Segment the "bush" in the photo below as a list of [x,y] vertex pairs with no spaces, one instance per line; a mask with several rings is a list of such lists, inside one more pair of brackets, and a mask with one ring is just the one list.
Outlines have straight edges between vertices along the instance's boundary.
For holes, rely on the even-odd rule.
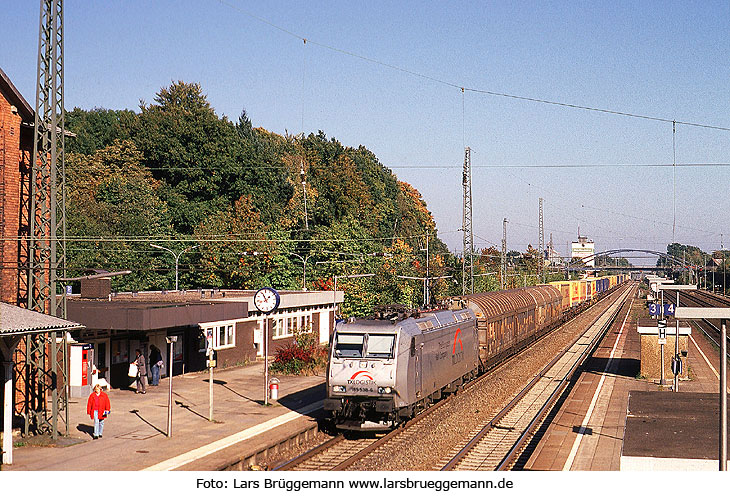
[[295,342],[277,349],[275,353],[275,357],[274,361],[268,369],[272,372],[293,375],[316,374],[326,368],[328,355],[327,348],[318,345],[314,334],[307,329],[294,331]]

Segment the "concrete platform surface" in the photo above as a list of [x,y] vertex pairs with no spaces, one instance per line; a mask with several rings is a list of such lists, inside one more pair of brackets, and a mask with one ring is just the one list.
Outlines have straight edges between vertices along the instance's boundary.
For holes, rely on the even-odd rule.
[[16,436],[12,464],[1,466],[2,470],[21,471],[88,471],[93,470],[118,471],[151,469],[156,470],[206,470],[197,463],[180,456],[195,450],[198,460],[214,450],[245,454],[248,443],[255,443],[273,429],[302,418],[311,418],[312,405],[324,398],[324,376],[279,376],[279,401],[267,406],[263,405],[264,391],[263,362],[251,365],[215,371],[213,381],[213,422],[209,421],[209,389],[207,372],[185,374],[173,377],[172,437],[166,438],[169,382],[163,378],[158,387],[148,386],[146,394],[136,394],[133,389],[115,389],[108,392],[111,404],[111,414],[105,423],[103,437],[93,441],[93,422],[86,413],[86,398],[72,398],[69,403],[69,436],[50,446],[34,446],[34,440]]

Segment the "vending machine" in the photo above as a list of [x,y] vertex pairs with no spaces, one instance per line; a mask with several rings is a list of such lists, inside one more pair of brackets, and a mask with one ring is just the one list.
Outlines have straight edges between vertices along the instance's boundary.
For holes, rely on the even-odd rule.
[[94,362],[93,358],[94,352],[93,345],[88,343],[74,343],[70,345],[69,356],[69,373],[70,397],[82,398],[90,395],[93,384],[93,376]]

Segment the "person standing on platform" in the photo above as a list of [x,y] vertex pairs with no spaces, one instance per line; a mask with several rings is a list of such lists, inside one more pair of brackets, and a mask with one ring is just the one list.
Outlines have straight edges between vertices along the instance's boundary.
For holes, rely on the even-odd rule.
[[151,350],[149,358],[149,362],[152,376],[151,379],[151,386],[158,386],[160,378],[160,370],[163,364],[162,360],[162,356],[160,350],[155,345],[151,345]]
[[110,412],[110,402],[106,393],[102,391],[100,384],[94,384],[93,390],[88,399],[87,404],[87,413],[94,422],[94,428],[93,439],[98,439],[102,437],[104,425],[104,421]]
[[146,394],[147,376],[146,360],[140,349],[136,349],[136,358],[134,362],[137,366],[136,387],[136,394]]

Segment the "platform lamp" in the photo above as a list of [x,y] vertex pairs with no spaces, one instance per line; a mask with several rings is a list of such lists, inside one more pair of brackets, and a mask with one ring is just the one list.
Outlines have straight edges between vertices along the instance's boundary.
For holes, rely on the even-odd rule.
[[167,336],[165,341],[169,344],[168,367],[169,386],[168,399],[168,407],[167,428],[167,432],[166,436],[171,438],[172,430],[172,390],[173,368],[173,345],[177,340],[178,336]]
[[719,424],[719,471],[727,471],[727,335],[726,322],[730,317],[730,308],[690,307],[682,307],[675,310],[675,318],[679,320],[688,320],[717,319],[721,320],[720,381],[719,393],[720,399],[719,405],[720,409],[719,414],[720,419]]

